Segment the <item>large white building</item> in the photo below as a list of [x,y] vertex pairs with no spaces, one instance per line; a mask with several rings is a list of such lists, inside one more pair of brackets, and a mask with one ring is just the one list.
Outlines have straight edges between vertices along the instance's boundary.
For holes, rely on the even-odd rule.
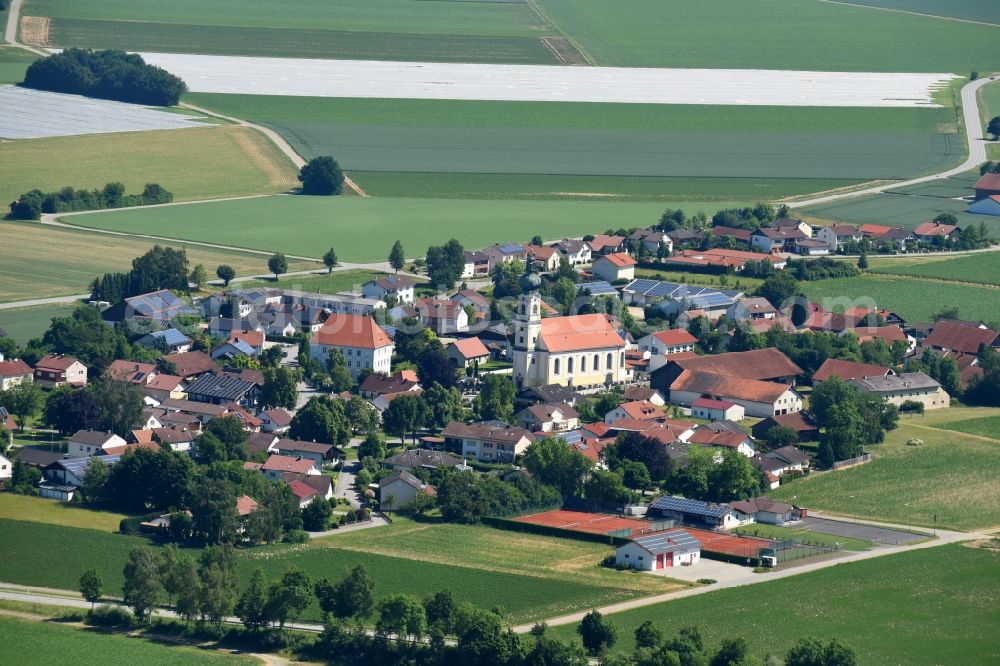
[[332,314],[310,341],[310,357],[325,364],[330,354],[330,349],[338,349],[344,356],[347,368],[355,379],[367,368],[377,373],[391,374],[391,359],[393,351],[393,344],[387,333],[370,317],[356,314]]
[[513,376],[518,389],[553,384],[589,387],[621,383],[632,379],[632,371],[625,361],[626,342],[618,332],[609,315],[594,314],[541,318],[541,300],[537,291],[538,277],[529,273],[521,278],[526,292],[519,297],[518,310],[514,324],[513,357]]

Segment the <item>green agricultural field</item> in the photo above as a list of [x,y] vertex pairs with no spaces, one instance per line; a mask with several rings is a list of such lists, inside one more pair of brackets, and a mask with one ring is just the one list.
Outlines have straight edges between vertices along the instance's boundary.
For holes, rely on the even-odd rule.
[[[440,523],[415,522],[404,518],[395,518],[391,527],[335,534],[323,540],[331,546],[343,549],[506,573],[518,573],[573,582],[613,587],[652,594],[678,589],[682,584],[672,579],[639,577],[596,566],[613,549],[609,545],[577,540],[506,531],[484,526],[471,526]],[[497,558],[498,552],[503,552],[505,557]]]
[[81,508],[65,503],[43,498],[3,493],[0,497],[0,518],[73,527],[85,528],[109,532],[117,532],[121,520],[127,517],[125,514]]
[[261,286],[272,287],[279,286],[286,289],[291,289],[328,294],[358,289],[368,281],[382,277],[385,273],[367,270],[353,269],[318,275],[296,275],[284,276],[277,282],[270,280],[260,280],[242,282],[232,285],[241,289]]
[[[93,279],[103,273],[128,270],[133,258],[146,253],[157,241],[46,226],[35,223],[0,221],[0,235],[3,245],[0,267],[0,302],[6,302],[86,293]],[[240,276],[267,274],[267,256],[264,255],[164,242],[160,244],[185,249],[191,268],[202,263],[212,279],[219,264],[231,264]],[[316,262],[289,259],[289,270],[294,271],[317,268]],[[16,326],[15,316],[0,310],[0,320]],[[162,229],[152,233],[165,233]]]
[[976,418],[950,422],[941,423],[938,427],[945,429],[994,439],[1000,442],[1000,416],[992,416],[988,417]]
[[1000,81],[983,87],[979,91],[980,106],[984,124],[994,117],[1000,116]]
[[347,99],[205,94],[191,94],[185,99],[225,114],[261,122],[281,132],[304,157],[333,153],[358,182],[376,196],[438,196],[476,198],[520,197],[531,198],[601,197],[623,199],[773,199],[850,186],[870,179],[896,179],[939,170],[961,157],[962,146],[953,141],[953,111],[948,109],[884,109],[765,107]]
[[189,53],[312,58],[340,58],[557,64],[558,60],[540,38],[559,35],[527,2],[468,2],[385,0],[375,3],[358,0],[339,2],[334,7],[322,0],[307,0],[291,6],[225,0],[208,4],[190,0],[165,5],[148,0],[30,0],[24,14],[53,17],[47,42],[59,46],[81,46]]
[[[769,494],[773,499],[793,501],[800,506],[842,514],[924,527],[939,526],[960,529],[981,528],[1000,524],[1000,494],[996,490],[996,480],[1000,470],[1000,441],[989,441],[943,428],[951,421],[998,415],[1000,410],[992,409],[953,408],[946,410],[931,410],[923,416],[901,417],[899,427],[888,434],[884,444],[868,448],[874,457],[874,462],[840,471],[819,473],[783,485]],[[922,446],[907,446],[905,442],[912,438],[923,440]]]
[[828,299],[828,305],[836,310],[842,310],[853,305],[886,308],[898,313],[908,321],[931,321],[932,316],[947,306],[956,306],[964,319],[994,320],[1000,310],[1000,289],[993,287],[953,284],[910,277],[869,274],[857,277],[805,282],[801,283],[803,291],[809,298],[823,302]]
[[870,269],[871,272],[922,277],[953,281],[995,285],[1000,286],[1000,256],[990,252],[936,261],[918,262],[912,263],[905,260],[887,260]]
[[[995,573],[1000,565],[1000,552],[952,544],[850,563],[778,580],[714,592],[605,616],[617,630],[618,642],[612,651],[630,653],[634,646],[634,631],[643,621],[650,620],[669,637],[685,626],[697,626],[708,644],[716,646],[725,638],[742,637],[749,642],[752,654],[763,659],[768,654],[782,657],[799,638],[838,639],[856,650],[859,664],[976,665],[1000,661],[1000,650],[993,638],[1000,629],[1000,578]],[[549,629],[562,638],[576,638],[576,624]]]
[[439,245],[454,237],[471,249],[506,240],[527,242],[536,233],[548,239],[602,232],[612,226],[645,226],[656,222],[665,207],[684,208],[690,215],[702,210],[711,216],[718,208],[736,204],[724,202],[708,204],[681,201],[657,203],[582,201],[518,201],[337,197],[279,196],[181,206],[110,211],[62,218],[75,225],[141,234],[168,229],[170,234],[178,239],[227,244],[317,258],[333,243],[342,261],[363,262],[384,261],[393,242],[399,238],[410,257],[422,255],[429,245]]
[[736,8],[730,3],[706,3],[699,0],[635,0],[625,12],[617,5],[597,0],[536,0],[545,15],[576,42],[577,46],[597,64],[619,66],[787,69],[833,71],[952,72],[965,75],[971,70],[992,71],[996,66],[997,27],[952,21],[813,0],[764,0]]
[[62,316],[67,316],[73,312],[74,305],[44,305],[26,308],[6,309],[0,309],[0,328],[11,338],[22,346],[31,339],[40,337],[48,328],[53,317]]
[[[973,215],[966,212],[968,203],[935,196],[904,195],[891,193],[883,193],[856,197],[799,209],[807,218],[817,221],[831,221],[858,224],[870,223],[904,227],[912,229],[942,213],[952,213],[958,218],[960,227],[985,222],[994,236],[1000,235],[1000,220],[987,216]],[[971,194],[971,189],[963,194]]]
[[[279,545],[238,551],[240,578],[246,583],[255,568],[261,568],[269,578],[278,579],[290,566],[298,567],[315,579],[325,576],[337,579],[358,563],[363,563],[376,582],[376,595],[403,593],[423,597],[443,589],[450,589],[458,600],[471,602],[484,608],[501,607],[512,623],[526,622],[642,596],[642,592],[604,585],[596,585],[538,575],[524,575],[345,550],[325,544]],[[121,569],[132,546],[151,543],[142,538],[108,534],[95,531],[0,519],[0,555],[8,562],[32,562],[32,567],[9,567],[0,578],[7,582],[76,590],[80,573],[87,568],[95,568],[102,577],[109,594],[117,593],[122,581]],[[306,612],[306,619],[319,620],[319,612],[315,605]],[[73,559],[65,557],[68,552],[74,553]]]
[[30,664],[63,663],[69,660],[75,663],[136,664],[146,666],[255,666],[261,662],[253,657],[164,643],[89,629],[83,629],[46,622],[31,622],[9,618],[0,618],[0,633],[6,638],[5,661],[12,664]]
[[944,2],[937,0],[842,0],[846,3],[874,8],[917,13],[956,19],[989,23],[1000,25],[1000,5],[990,0],[951,0]]
[[[7,46],[0,46],[0,84],[18,83],[23,81],[26,69],[38,56],[21,49]],[[0,27],[6,24],[6,12],[0,12]]]
[[295,167],[276,147],[256,131],[240,127],[210,127],[172,130],[88,135],[0,142],[0,199],[9,202],[30,189],[53,191],[68,185],[78,189],[98,188],[111,181],[123,182],[128,192],[139,191],[146,183],[155,182],[173,192],[176,201],[284,192],[298,185]]

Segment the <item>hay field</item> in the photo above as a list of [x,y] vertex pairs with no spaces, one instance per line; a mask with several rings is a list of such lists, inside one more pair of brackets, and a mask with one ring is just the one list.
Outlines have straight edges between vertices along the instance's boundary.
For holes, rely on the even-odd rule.
[[0,143],[0,199],[8,203],[22,193],[34,188],[51,191],[68,185],[78,189],[99,188],[112,181],[124,182],[127,192],[140,191],[146,183],[156,182],[172,192],[176,201],[284,192],[297,185],[297,171],[289,160],[258,132],[244,127],[220,126],[219,127],[48,138]]

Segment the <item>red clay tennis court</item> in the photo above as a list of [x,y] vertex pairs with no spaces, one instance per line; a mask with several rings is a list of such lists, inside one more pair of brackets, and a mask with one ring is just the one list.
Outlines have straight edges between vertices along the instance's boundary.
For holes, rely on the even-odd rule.
[[[558,528],[571,531],[618,536],[625,536],[624,530],[629,530],[628,536],[632,538],[671,528],[661,523],[635,518],[627,518],[613,515],[564,510],[556,510],[514,518],[515,521]],[[704,550],[744,557],[757,557],[760,549],[772,547],[772,542],[765,539],[738,536],[731,534],[682,526],[687,531],[701,543]]]

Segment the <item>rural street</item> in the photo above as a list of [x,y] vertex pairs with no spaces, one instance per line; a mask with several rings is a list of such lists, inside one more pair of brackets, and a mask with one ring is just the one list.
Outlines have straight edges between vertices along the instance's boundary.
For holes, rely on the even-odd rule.
[[864,189],[851,192],[823,196],[787,203],[790,208],[801,208],[843,199],[878,193],[922,183],[955,176],[975,168],[987,160],[986,140],[984,136],[984,124],[980,116],[977,95],[980,88],[992,82],[1000,80],[1000,75],[994,75],[969,82],[961,90],[961,99],[968,153],[967,159],[959,165],[943,172],[898,182],[888,185]]

